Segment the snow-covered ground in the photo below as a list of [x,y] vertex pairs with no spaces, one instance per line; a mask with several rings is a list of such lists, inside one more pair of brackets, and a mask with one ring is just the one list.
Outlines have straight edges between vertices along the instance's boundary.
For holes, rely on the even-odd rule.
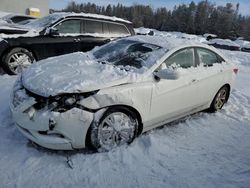
[[[94,153],[84,150],[65,152],[60,151],[58,152],[49,150],[34,146],[23,136],[19,133],[13,123],[8,105],[10,98],[10,92],[16,76],[0,75],[0,187],[6,188],[19,187],[31,188],[36,187],[113,187],[117,188],[126,187],[141,187],[145,188],[170,187],[211,188],[215,187],[238,188],[248,188],[250,185],[250,53],[239,52],[221,51],[233,59],[240,69],[236,85],[228,102],[224,109],[214,114],[210,114],[202,112],[188,117],[182,120],[151,131],[142,135],[134,141],[131,145],[121,147],[107,153]],[[69,167],[68,163],[72,164],[72,168]]]

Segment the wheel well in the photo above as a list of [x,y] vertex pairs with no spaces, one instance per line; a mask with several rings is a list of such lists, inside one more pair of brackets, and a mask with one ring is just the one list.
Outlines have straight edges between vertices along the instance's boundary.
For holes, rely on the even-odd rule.
[[226,99],[226,103],[228,101],[231,89],[231,87],[228,83],[224,85],[221,87],[221,88],[225,86],[227,87],[229,91],[228,95]]
[[[134,108],[130,106],[126,105],[114,105],[110,106],[104,107],[108,109],[107,110],[110,108],[120,107],[124,108],[130,112],[131,113],[135,114],[136,117],[138,121],[139,125],[137,135],[138,136],[142,133],[143,127],[142,119],[140,113]],[[92,144],[91,146],[90,135],[90,128],[89,126],[87,133],[85,141],[85,145],[90,148],[93,148]]]
[[143,125],[141,116],[139,112],[134,108],[130,106],[124,105],[116,105],[114,106],[109,106],[112,107],[123,107],[127,109],[132,113],[135,114],[135,115],[137,118],[139,124],[137,136],[141,134],[143,129]]

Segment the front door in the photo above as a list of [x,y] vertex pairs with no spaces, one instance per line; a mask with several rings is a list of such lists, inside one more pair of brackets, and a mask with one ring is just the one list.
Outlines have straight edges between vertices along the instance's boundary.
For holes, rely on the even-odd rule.
[[179,75],[178,78],[172,80],[164,79],[157,81],[153,84],[151,112],[150,115],[153,120],[150,124],[155,124],[163,122],[170,119],[175,119],[175,118],[186,114],[196,109],[199,105],[196,100],[198,94],[197,91],[197,86],[196,75],[191,73],[195,70],[194,49],[192,48],[186,48],[175,53],[171,56],[161,65],[160,69],[169,68],[176,69]]
[[35,42],[35,40],[33,46],[37,48],[39,48],[39,59],[43,59],[48,57],[66,54],[74,52],[80,51],[80,36],[82,31],[81,26],[82,28],[82,20],[80,19],[67,19],[58,24],[58,25],[54,26],[54,29],[57,29],[58,33],[57,35],[49,34],[42,36],[40,36],[40,39]]

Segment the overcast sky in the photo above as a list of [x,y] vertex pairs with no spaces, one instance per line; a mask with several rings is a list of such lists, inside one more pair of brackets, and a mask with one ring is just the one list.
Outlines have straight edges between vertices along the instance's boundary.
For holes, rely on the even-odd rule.
[[[172,9],[175,5],[181,4],[183,3],[188,4],[192,1],[190,0],[124,0],[126,1],[118,0],[74,0],[79,3],[90,2],[94,3],[98,5],[102,5],[115,4],[120,3],[124,5],[128,5],[139,4],[150,5],[155,8],[164,6],[168,9]],[[240,2],[240,13],[244,15],[250,15],[250,0],[218,0],[216,1],[214,0],[209,1],[218,5],[224,5],[228,2],[232,3],[235,5]],[[50,4],[50,8],[57,9],[61,9],[65,7],[71,0],[49,0]],[[201,0],[194,0],[194,2],[198,2]]]

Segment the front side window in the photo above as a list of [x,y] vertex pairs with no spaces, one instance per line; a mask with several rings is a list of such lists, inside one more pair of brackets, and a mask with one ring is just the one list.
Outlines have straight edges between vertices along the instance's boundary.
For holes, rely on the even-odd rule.
[[213,52],[207,49],[203,48],[198,48],[197,51],[200,63],[201,64],[203,64],[205,66],[213,66],[214,63],[220,63],[222,62],[222,58],[219,58],[219,56]]
[[59,33],[64,34],[77,34],[81,33],[81,20],[67,20],[60,23],[60,24],[56,26],[56,30],[57,29]]
[[164,63],[166,67],[173,66],[175,66],[184,68],[188,68],[194,66],[194,52],[193,48],[188,48],[183,50],[182,50],[175,53],[167,59]]
[[100,34],[101,33],[102,35],[103,31],[102,26],[102,22],[91,20],[86,20],[85,23],[85,33],[98,33]]

